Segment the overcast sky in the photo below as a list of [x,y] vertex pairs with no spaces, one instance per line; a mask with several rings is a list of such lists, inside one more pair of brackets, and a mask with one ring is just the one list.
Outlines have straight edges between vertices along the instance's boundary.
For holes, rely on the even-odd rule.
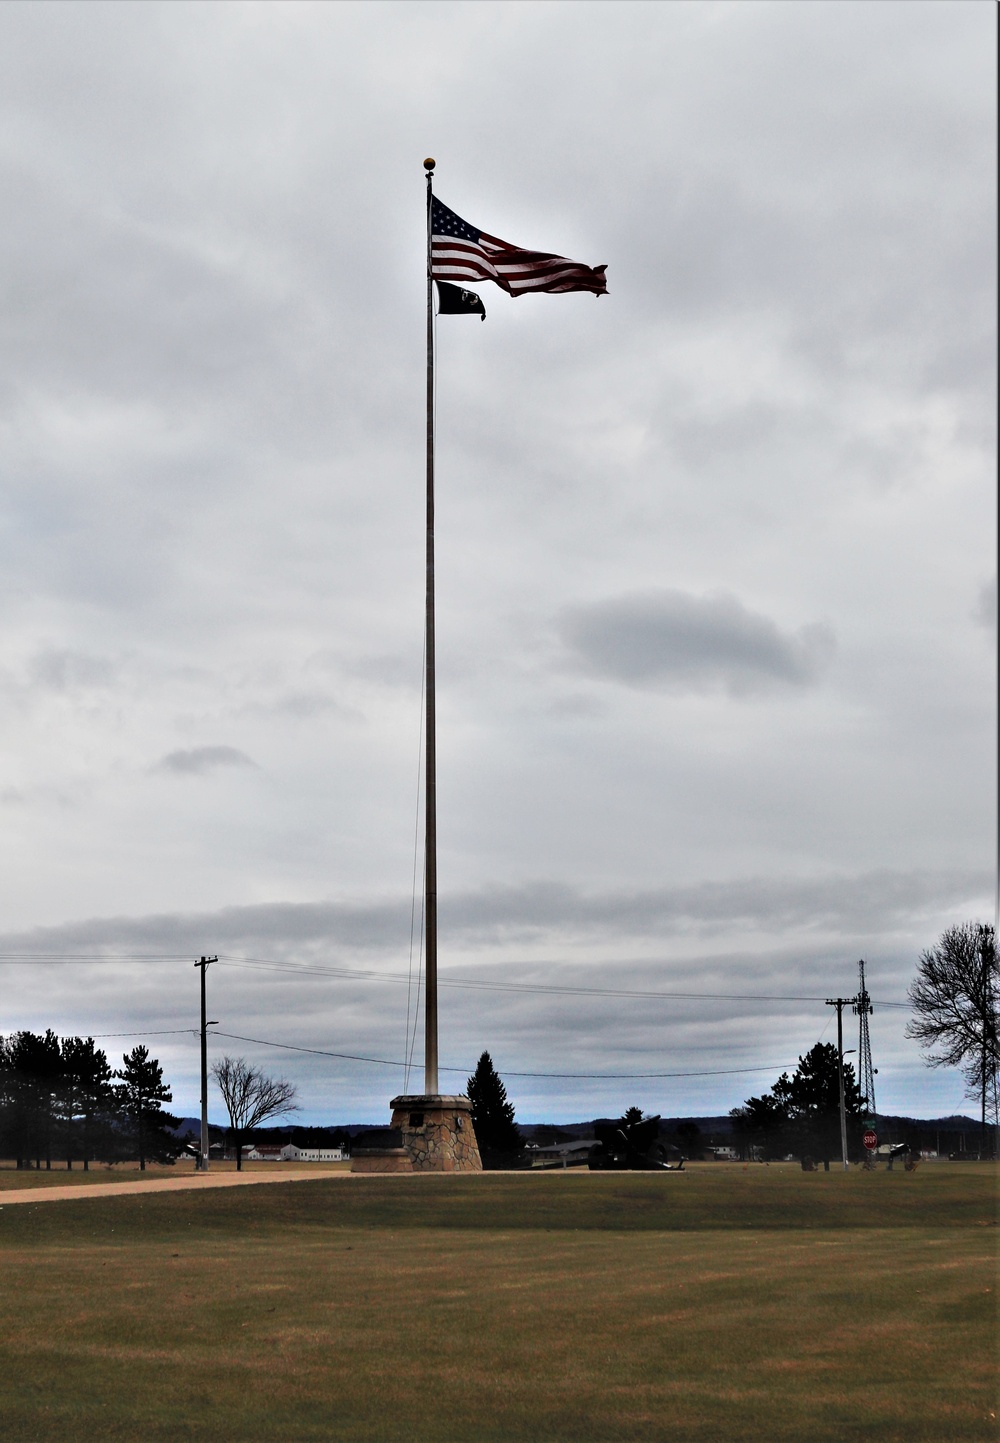
[[[917,955],[955,921],[993,919],[995,811],[995,6],[985,3],[430,3],[114,3],[0,6],[0,172],[3,186],[0,575],[0,954],[109,959],[3,962],[0,1032],[150,1033],[182,1114],[198,1107],[196,1024],[197,955],[211,952],[210,1013],[230,1035],[401,1062],[405,1049],[417,793],[423,603],[424,155],[436,156],[438,196],[469,223],[517,244],[608,266],[608,295],[509,296],[484,284],[487,318],[441,317],[438,366],[439,856],[442,979],[540,990],[441,989],[442,1086],[456,1090],[487,1047],[524,1121],[644,1110],[712,1114],[761,1091],[836,1023],[823,999],[856,991],[858,958],[867,958],[879,1110],[933,1116],[968,1108],[957,1073],[929,1071],[902,1031]],[[403,1070],[214,1038],[299,1083],[305,1121],[385,1120]],[[517,1073],[707,1073],[692,1077],[545,1079]],[[714,997],[599,996],[598,990]],[[104,1037],[113,1059],[133,1040]]]

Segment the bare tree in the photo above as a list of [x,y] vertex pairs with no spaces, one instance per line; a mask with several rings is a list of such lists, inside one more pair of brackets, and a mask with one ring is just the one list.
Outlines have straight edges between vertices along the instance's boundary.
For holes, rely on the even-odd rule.
[[1000,1069],[997,1028],[998,959],[994,928],[988,924],[968,923],[946,929],[936,947],[921,954],[917,977],[908,992],[915,1015],[906,1026],[906,1035],[919,1041],[928,1052],[927,1060],[930,1066],[959,1066],[963,1069],[968,1095],[981,1101],[983,1153],[990,1151],[987,1140],[987,1117],[997,1124],[998,1076]]
[[225,1056],[212,1065],[211,1071],[224,1100],[230,1119],[230,1134],[236,1149],[237,1171],[241,1170],[243,1146],[249,1133],[268,1119],[299,1110],[295,1098],[298,1091],[293,1084],[281,1079],[272,1079],[245,1059]]

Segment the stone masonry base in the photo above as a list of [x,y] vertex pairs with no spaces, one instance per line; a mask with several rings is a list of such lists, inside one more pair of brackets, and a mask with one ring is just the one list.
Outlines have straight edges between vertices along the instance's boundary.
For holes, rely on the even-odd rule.
[[353,1155],[351,1169],[355,1173],[391,1173],[421,1171],[460,1172],[480,1172],[482,1165],[471,1116],[471,1104],[467,1097],[455,1095],[402,1095],[392,1099],[391,1129],[401,1134],[402,1148],[357,1150]]
[[478,1172],[483,1169],[471,1115],[471,1103],[465,1095],[404,1095],[393,1098],[391,1126],[401,1131],[404,1150],[409,1154],[413,1171]]

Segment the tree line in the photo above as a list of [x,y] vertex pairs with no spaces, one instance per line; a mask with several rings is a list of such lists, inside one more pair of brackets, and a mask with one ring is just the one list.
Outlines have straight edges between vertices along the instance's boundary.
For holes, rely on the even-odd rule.
[[178,1120],[163,1110],[163,1104],[172,1101],[172,1091],[163,1081],[162,1066],[141,1044],[122,1056],[122,1066],[115,1071],[92,1037],[60,1037],[49,1028],[42,1035],[23,1030],[0,1038],[0,1156],[15,1159],[17,1168],[50,1169],[55,1161],[71,1169],[77,1162],[87,1171],[91,1162],[137,1161],[144,1171],[147,1162],[172,1162],[180,1149],[170,1130]]
[[[736,1143],[744,1157],[771,1160],[792,1156],[822,1160],[827,1167],[832,1159],[841,1158],[838,1050],[833,1044],[817,1043],[799,1062],[792,1076],[784,1072],[769,1091],[730,1111]],[[846,1061],[843,1068],[849,1158],[863,1156],[863,1136],[867,1100],[860,1092],[852,1065]]]
[[[998,1044],[998,998],[1000,994],[1000,964],[994,927],[984,923],[971,922],[947,928],[935,946],[922,952],[908,998],[914,1011],[905,1034],[923,1045],[930,1067],[961,1067],[966,1085],[966,1095],[979,1101],[981,1112],[981,1156],[993,1155],[993,1129],[1000,1121],[1000,1048]],[[792,1077],[784,1073],[769,1091],[729,1112],[742,1155],[770,1159],[788,1155],[811,1156],[827,1161],[839,1155],[839,1097],[836,1047],[818,1043],[800,1062]],[[862,1132],[871,1102],[861,1095],[851,1063],[844,1064],[849,1156],[860,1156]]]
[[[162,1108],[173,1099],[159,1063],[141,1044],[122,1057],[122,1067],[114,1071],[92,1037],[58,1037],[50,1028],[43,1034],[22,1031],[0,1038],[0,1156],[15,1159],[18,1167],[51,1168],[53,1160],[88,1168],[91,1161],[172,1161],[181,1149],[170,1131],[178,1121]],[[997,1005],[1000,994],[1000,965],[993,926],[972,922],[947,929],[936,946],[922,953],[909,996],[913,1014],[906,1033],[926,1049],[930,1066],[961,1066],[969,1095],[980,1101],[983,1155],[992,1153],[994,1127],[1000,1122],[1000,1054]],[[819,1043],[767,1092],[730,1111],[737,1142],[745,1157],[811,1156],[826,1162],[840,1154],[838,1060],[835,1046]],[[211,1069],[230,1116],[229,1138],[240,1166],[243,1147],[267,1118],[296,1110],[294,1085],[269,1077],[243,1059],[225,1057]],[[474,1127],[485,1167],[511,1167],[523,1162],[525,1144],[504,1086],[487,1051],[482,1054],[467,1087]],[[858,1157],[869,1102],[861,1095],[851,1063],[844,1064],[849,1153]]]

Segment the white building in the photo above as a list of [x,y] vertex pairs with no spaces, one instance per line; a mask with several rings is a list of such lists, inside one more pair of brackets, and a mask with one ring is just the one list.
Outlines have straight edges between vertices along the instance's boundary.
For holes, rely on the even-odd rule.
[[290,1143],[281,1149],[281,1160],[301,1162],[337,1162],[346,1160],[346,1156],[342,1148],[300,1148]]
[[244,1158],[249,1161],[335,1162],[347,1161],[347,1155],[342,1148],[300,1148],[290,1143],[280,1147],[264,1144],[253,1146],[244,1151]]

